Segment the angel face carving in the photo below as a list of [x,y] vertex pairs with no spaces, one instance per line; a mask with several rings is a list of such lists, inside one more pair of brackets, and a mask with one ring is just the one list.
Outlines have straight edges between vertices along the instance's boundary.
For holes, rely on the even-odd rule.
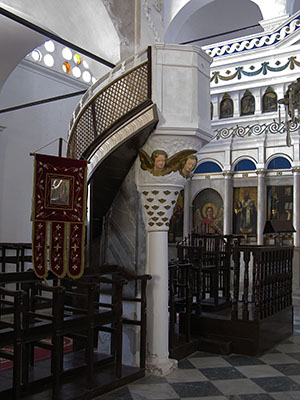
[[162,176],[178,171],[183,177],[188,178],[190,177],[192,172],[195,168],[197,163],[197,156],[191,155],[197,151],[195,150],[184,150],[177,153],[170,157],[168,157],[167,153],[163,150],[154,150],[150,157],[144,150],[140,149],[139,153],[141,164],[141,168],[148,171],[154,176]]
[[166,163],[167,157],[168,157],[166,152],[162,150],[156,150],[152,153],[151,158],[153,162],[152,174],[155,176],[159,176],[163,174],[160,173],[164,170]]
[[181,175],[185,177],[185,178],[189,178],[191,176],[192,172],[196,167],[197,163],[197,157],[194,155],[190,155],[184,160],[183,165],[180,171],[179,171]]

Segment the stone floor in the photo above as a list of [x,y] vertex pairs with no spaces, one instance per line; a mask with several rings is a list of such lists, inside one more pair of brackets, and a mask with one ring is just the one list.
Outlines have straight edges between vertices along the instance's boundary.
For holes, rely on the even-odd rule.
[[280,400],[300,400],[300,310],[298,306],[294,315],[294,335],[279,345],[270,352],[259,358],[238,355],[220,356],[210,353],[198,352],[179,362],[179,369],[164,377],[147,376],[119,389],[96,398],[96,400],[109,400],[113,399],[132,400],[168,400],[182,399],[189,400],[269,400],[273,399]]

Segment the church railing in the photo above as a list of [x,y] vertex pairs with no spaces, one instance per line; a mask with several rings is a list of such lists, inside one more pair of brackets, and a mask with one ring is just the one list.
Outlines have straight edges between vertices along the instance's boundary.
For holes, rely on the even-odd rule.
[[232,319],[251,320],[258,321],[269,317],[291,306],[292,304],[292,274],[293,246],[237,246],[233,248],[233,280],[232,303],[232,310],[231,315]]
[[123,62],[119,64],[110,72],[90,87],[81,99],[73,114],[70,124],[68,139],[67,157],[75,158],[79,159],[90,153],[94,147],[106,139],[111,133],[139,111],[152,104],[151,97],[151,47],[127,59]]

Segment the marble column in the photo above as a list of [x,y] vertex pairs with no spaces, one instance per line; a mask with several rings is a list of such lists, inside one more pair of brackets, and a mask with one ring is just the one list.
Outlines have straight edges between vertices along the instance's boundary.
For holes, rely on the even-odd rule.
[[186,183],[184,190],[184,204],[183,223],[183,237],[187,237],[190,232],[191,232],[192,228],[192,216],[191,209],[192,211],[190,191],[191,187],[191,186],[189,182]]
[[168,230],[163,231],[148,231],[149,258],[148,261],[148,273],[152,275],[152,280],[149,281],[147,311],[148,318],[147,331],[147,370],[154,375],[165,375],[178,366],[176,360],[169,359],[168,344],[168,254],[166,250],[168,246]]
[[259,245],[263,245],[264,243],[263,231],[264,229],[266,218],[266,197],[265,176],[265,171],[263,170],[257,170],[258,181],[257,188],[258,186],[257,201],[257,244]]
[[[150,274],[152,278],[149,282],[147,292],[147,354],[146,367],[148,372],[154,375],[159,375],[163,376],[169,374],[173,369],[177,368],[177,360],[169,359],[168,344],[168,330],[169,326],[168,319],[168,236],[169,222],[180,191],[184,188],[185,179],[179,178],[182,184],[139,184],[139,190],[142,198],[142,202],[146,219],[147,239],[147,261],[146,272]],[[166,177],[158,177],[157,179],[161,181],[169,179]]]
[[232,172],[230,171],[224,171],[223,174],[225,182],[224,201],[224,235],[228,235],[232,233],[232,229],[233,207],[233,191],[232,176]]

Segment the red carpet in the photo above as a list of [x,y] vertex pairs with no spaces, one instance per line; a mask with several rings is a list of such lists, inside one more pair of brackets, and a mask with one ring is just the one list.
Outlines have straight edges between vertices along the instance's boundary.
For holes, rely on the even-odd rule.
[[[35,347],[34,355],[35,361],[43,360],[49,358],[50,358],[51,354],[50,350],[45,349],[41,348]],[[5,359],[0,357],[0,370],[4,370],[12,367],[13,365],[12,361]],[[64,352],[65,354],[71,352],[73,347],[72,344],[72,339],[65,337],[64,340]],[[13,351],[12,347],[8,348],[3,348],[3,350],[8,351]]]

